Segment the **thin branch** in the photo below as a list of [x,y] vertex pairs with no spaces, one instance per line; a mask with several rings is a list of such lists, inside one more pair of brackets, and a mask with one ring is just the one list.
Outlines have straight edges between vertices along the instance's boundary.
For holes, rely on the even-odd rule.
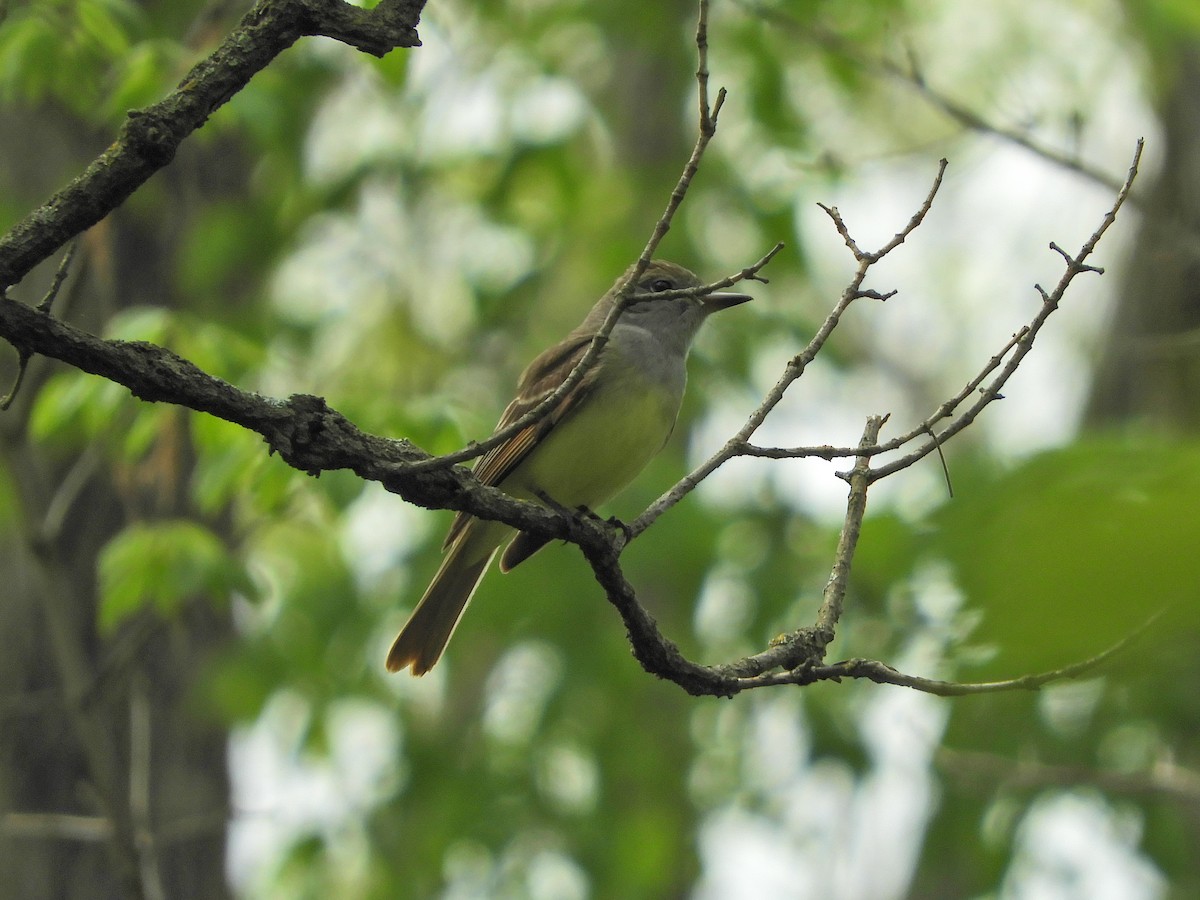
[[29,362],[32,354],[23,350],[18,354],[18,368],[9,392],[0,401],[0,411],[8,411],[18,394],[23,383]]
[[[36,308],[41,313],[48,314],[66,279],[72,262],[77,251],[79,243],[77,239],[70,243],[59,264],[50,286]],[[22,385],[32,353],[22,350],[18,357],[18,369],[12,386],[8,394],[0,400],[0,411],[6,411],[10,408]],[[8,300],[5,295],[0,300]]]
[[1181,766],[1169,760],[1157,761],[1146,770],[1129,772],[1107,770],[1084,766],[1054,765],[1027,758],[1010,759],[993,753],[943,748],[937,751],[935,761],[937,767],[960,780],[999,782],[1005,789],[1036,789],[1051,787],[1090,786],[1114,795],[1138,797],[1155,796],[1191,806],[1200,806],[1200,772]]
[[[1066,269],[1052,293],[1036,286],[1043,303],[1034,318],[1019,329],[960,391],[945,401],[928,417],[905,433],[871,448],[868,453],[875,456],[896,451],[924,436],[928,439],[910,454],[875,469],[872,477],[876,480],[909,466],[933,452],[940,452],[943,444],[971,424],[986,407],[1002,397],[1002,389],[1033,346],[1033,342],[1051,314],[1055,311],[1076,275],[1087,272],[1102,273],[1104,269],[1085,263],[1128,198],[1140,164],[1144,141],[1139,139],[1126,179],[1101,223],[1084,244],[1078,254],[1073,256],[1054,243],[1049,246],[1066,261]],[[810,457],[832,459],[856,456],[863,452],[860,448],[824,446],[781,448],[756,446],[747,442],[737,449],[738,455],[777,459]],[[960,408],[972,395],[977,399],[960,412]],[[952,417],[952,421],[938,430],[938,426]]]
[[[64,813],[9,812],[0,817],[0,834],[8,838],[20,838],[42,840],[67,840],[83,842],[107,842],[113,839],[112,823],[104,817]],[[228,810],[221,809],[212,812],[189,815],[163,822],[161,829],[161,844],[168,845],[195,840],[197,836],[211,837],[222,834],[228,827],[230,815]]]
[[[870,476],[870,457],[864,454],[858,457],[854,467],[847,478],[850,488],[845,519],[835,554],[835,561],[824,592],[823,601],[817,615],[817,629],[832,641],[836,627],[841,617],[851,567],[865,514],[868,488],[872,480]],[[860,447],[865,449],[877,444],[880,431],[888,419],[886,415],[869,417],[860,442]]]
[[0,820],[0,832],[9,838],[69,840],[84,842],[106,842],[112,839],[113,831],[111,822],[104,817],[59,813],[27,813],[9,811]]
[[1042,159],[1115,192],[1120,188],[1121,180],[1085,162],[1077,154],[1064,152],[1034,139],[1027,131],[997,125],[931,85],[923,74],[914,53],[909,51],[906,66],[884,56],[868,57],[850,41],[830,29],[811,21],[802,22],[782,10],[749,0],[742,0],[741,5],[755,16],[780,26],[831,53],[872,76],[897,82],[913,90],[931,106],[965,129],[996,138],[1025,150]]
[[725,100],[726,92],[724,88],[719,89],[716,103],[710,108],[708,99],[707,32],[708,0],[700,0],[696,38],[698,59],[697,76],[700,118],[696,143],[663,213],[653,230],[640,256],[631,280],[635,283],[651,260],[658,245],[669,230],[673,218],[688,190],[710,141],[716,132],[718,114]]
[[1103,271],[1086,263],[1103,236],[1115,221],[1117,215],[1128,197],[1137,174],[1144,145],[1144,139],[1139,138],[1126,178],[1109,210],[1098,227],[1088,238],[1075,256],[1065,253],[1055,244],[1050,245],[1066,259],[1066,268],[1054,290],[1048,293],[1036,286],[1042,298],[1042,307],[1012,344],[1013,350],[998,373],[982,390],[978,398],[952,422],[911,453],[873,470],[873,479],[878,480],[915,463],[970,425],[987,406],[1002,396],[1001,391],[1031,349],[1037,336],[1049,317],[1056,309],[1076,276],[1086,272],[1098,273]]
[[729,439],[721,449],[679,481],[645,510],[629,527],[630,540],[642,533],[663,513],[681,500],[725,462],[742,452],[752,436],[782,399],[788,389],[804,372],[823,347],[839,323],[842,316],[853,302],[873,295],[863,290],[862,286],[871,267],[899,246],[921,224],[931,208],[941,184],[948,163],[943,158],[924,201],[903,228],[884,246],[873,252],[862,252],[853,241],[835,207],[823,207],[846,238],[858,263],[856,271],[839,300],[804,350],[788,362],[783,373],[739,431]]
[[147,900],[165,900],[167,895],[163,884],[151,819],[152,775],[151,769],[152,757],[152,731],[151,708],[144,676],[135,679],[130,693],[129,764],[129,808],[142,884]]
[[864,452],[877,445],[880,432],[888,416],[872,416],[867,421],[859,445],[862,451],[847,478],[850,487],[846,511],[829,578],[826,584],[815,624],[776,638],[767,651],[720,668],[722,672],[743,678],[756,676],[775,668],[791,671],[800,667],[810,667],[822,661],[827,648],[833,641],[842,615],[852,564],[865,515],[870,478],[870,455]]
[[79,241],[77,239],[70,242],[62,258],[50,285],[46,293],[36,308],[39,312],[48,314],[66,279],[70,268],[78,249]]
[[1023,690],[1034,691],[1052,683],[1075,679],[1094,672],[1115,656],[1129,648],[1162,614],[1161,610],[1123,639],[1090,658],[1053,670],[990,682],[957,682],[934,679],[903,673],[877,660],[851,659],[829,665],[806,666],[790,671],[764,674],[751,679],[743,679],[739,687],[743,689],[782,684],[806,685],[814,682],[847,678],[867,679],[877,683],[905,687],[942,697],[958,697]]
[[[882,443],[866,452],[873,456],[893,451],[906,445],[916,438],[931,433],[937,423],[947,418],[970,396],[976,392],[987,376],[999,366],[1029,329],[1024,325],[985,365],[957,394],[943,402],[931,415],[906,433]],[[829,460],[855,456],[864,451],[851,447],[837,447],[829,445],[790,448],[764,447],[747,444],[738,451],[742,455],[778,459],[815,457]]]
[[924,202],[913,215],[905,226],[887,243],[878,250],[873,252],[862,251],[851,236],[845,223],[836,207],[830,207],[820,203],[817,204],[833,221],[837,230],[858,262],[863,263],[874,264],[900,246],[922,223],[928,213],[941,186],[948,163],[948,159],[942,158],[939,162],[939,167],[931,187]]
[[1112,191],[1120,190],[1120,181],[1102,170],[1086,163],[1076,154],[1065,153],[1034,139],[1027,131],[1003,127],[990,122],[977,113],[931,86],[918,66],[915,58],[910,54],[908,70],[888,59],[880,60],[877,65],[883,73],[910,86],[932,106],[963,127],[981,134],[992,136],[1021,148],[1055,165],[1086,178]]
[[708,51],[708,14],[709,4],[708,0],[699,0],[699,9],[695,40],[698,59],[695,76],[697,80],[700,129],[702,133],[710,128],[715,129],[714,115],[710,107],[708,93],[709,72],[707,59]]
[[954,494],[952,481],[948,463],[937,435],[931,428],[928,433],[934,444],[942,470],[947,492],[949,498],[953,499]]

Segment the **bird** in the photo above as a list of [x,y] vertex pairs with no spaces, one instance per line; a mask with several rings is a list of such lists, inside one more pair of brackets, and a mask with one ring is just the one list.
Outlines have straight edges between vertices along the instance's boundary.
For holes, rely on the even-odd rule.
[[[634,295],[651,295],[624,308],[594,364],[547,414],[482,455],[472,471],[476,479],[513,497],[573,509],[594,509],[622,491],[663,447],[672,433],[685,391],[687,354],[701,325],[711,314],[752,300],[746,293],[666,294],[703,287],[701,279],[688,269],[666,260],[650,261],[632,290]],[[444,541],[442,563],[389,650],[385,666],[390,673],[410,668],[413,675],[423,675],[437,663],[471,599],[501,546],[499,570],[508,572],[544,546],[550,539],[459,511]],[[535,357],[519,378],[517,396],[507,405],[493,434],[511,425],[553,393],[571,373],[608,316],[635,267],[630,267],[591,309],[583,321],[562,340]]]

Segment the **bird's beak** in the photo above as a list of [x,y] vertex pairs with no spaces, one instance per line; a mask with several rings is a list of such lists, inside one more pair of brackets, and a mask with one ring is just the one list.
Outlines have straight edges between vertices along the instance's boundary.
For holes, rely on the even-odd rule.
[[706,314],[710,314],[722,310],[747,302],[753,299],[750,295],[735,293],[713,293],[702,297],[702,306]]

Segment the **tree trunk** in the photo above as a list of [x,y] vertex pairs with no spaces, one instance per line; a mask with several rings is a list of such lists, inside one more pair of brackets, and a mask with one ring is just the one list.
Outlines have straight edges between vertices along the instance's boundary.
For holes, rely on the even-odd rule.
[[[8,485],[1,485],[0,569],[6,582],[0,589],[0,897],[163,897],[224,898],[229,894],[224,875],[224,848],[229,793],[224,728],[198,719],[189,701],[200,662],[228,637],[229,624],[208,598],[197,598],[183,615],[168,622],[145,612],[109,636],[97,632],[97,557],[107,541],[130,521],[186,515],[189,460],[185,414],[179,413],[136,467],[117,468],[93,447],[68,451],[40,443],[29,431],[29,417],[39,391],[57,366],[35,358],[11,409],[0,414],[0,455]],[[90,330],[101,331],[112,313],[129,304],[170,304],[178,294],[171,281],[171,242],[189,212],[175,204],[156,224],[123,209],[86,235],[54,313]],[[79,169],[107,141],[61,110],[13,112],[0,128],[0,187],[7,198],[34,203]],[[34,303],[50,277],[43,267],[13,294]],[[164,175],[168,193],[196,171],[183,158]],[[10,386],[16,365],[12,356],[0,362],[1,393]]]
[[1200,78],[1200,47],[1178,53],[1173,73],[1160,79],[1168,84],[1161,108],[1165,145],[1164,163],[1152,186],[1144,193],[1144,215],[1126,272],[1105,349],[1097,370],[1085,419],[1092,426],[1139,422],[1160,431],[1193,433],[1200,429],[1200,94],[1194,89]]

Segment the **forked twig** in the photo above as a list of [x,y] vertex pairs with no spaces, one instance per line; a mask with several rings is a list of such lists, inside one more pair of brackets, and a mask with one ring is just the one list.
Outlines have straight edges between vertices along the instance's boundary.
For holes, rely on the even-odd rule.
[[852,303],[860,299],[886,299],[892,295],[864,290],[863,284],[871,267],[898,247],[921,225],[932,206],[942,182],[948,162],[944,158],[939,164],[934,180],[923,202],[907,223],[891,240],[877,251],[863,252],[852,239],[836,207],[823,207],[839,229],[858,262],[856,271],[840,298],[804,350],[789,361],[780,377],[738,432],[728,439],[724,446],[703,463],[679,481],[645,510],[629,527],[630,539],[642,533],[663,513],[681,500],[729,459],[741,454],[753,435],[783,398],[790,386],[803,375],[807,367],[816,357],[840,322],[842,316]]
[[[79,240],[71,241],[59,264],[48,290],[36,307],[37,311],[48,315],[67,277],[78,247]],[[11,389],[0,401],[0,411],[7,411],[14,401],[23,383],[29,362],[33,355],[32,351],[23,348],[19,350],[18,367]],[[1,299],[8,299],[5,295]]]

